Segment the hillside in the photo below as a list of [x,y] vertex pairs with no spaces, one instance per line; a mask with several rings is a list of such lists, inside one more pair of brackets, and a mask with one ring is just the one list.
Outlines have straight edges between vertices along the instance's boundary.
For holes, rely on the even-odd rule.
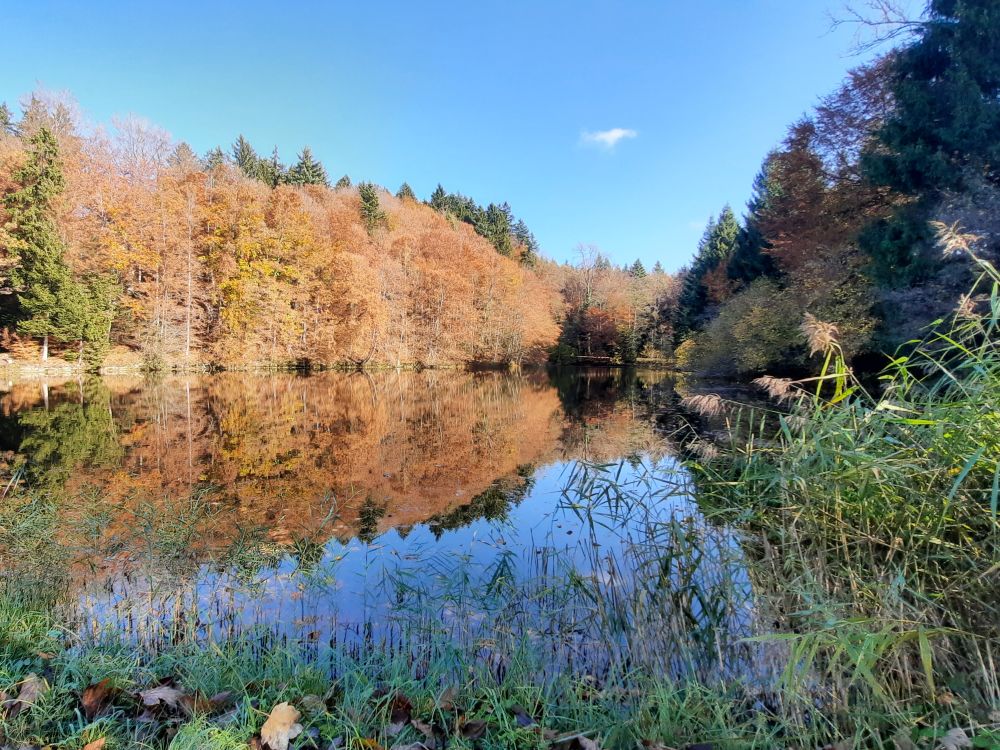
[[[398,197],[369,184],[328,187],[323,169],[305,149],[297,164],[272,182],[239,164],[242,136],[229,159],[217,152],[200,161],[185,144],[175,145],[161,130],[139,119],[116,121],[111,129],[82,134],[69,106],[34,95],[16,126],[8,115],[0,139],[0,191],[5,195],[0,280],[5,348],[18,360],[38,362],[46,333],[54,355],[73,360],[80,352],[92,363],[189,367],[309,364],[318,366],[395,365],[445,366],[471,362],[516,363],[543,361],[558,336],[561,294],[533,264],[531,235],[504,210],[502,248],[466,220],[417,201],[406,186]],[[319,174],[302,173],[303,160]]]

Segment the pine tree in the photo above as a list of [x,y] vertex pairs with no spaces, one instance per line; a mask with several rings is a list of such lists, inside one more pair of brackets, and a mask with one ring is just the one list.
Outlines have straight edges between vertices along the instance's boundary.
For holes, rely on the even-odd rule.
[[772,258],[765,252],[770,246],[760,229],[760,216],[769,209],[773,197],[779,194],[780,190],[774,171],[776,152],[772,152],[766,158],[753,183],[752,194],[747,206],[748,210],[747,216],[727,265],[727,275],[729,279],[744,285],[762,276],[773,276],[777,270]]
[[647,274],[645,268],[640,259],[636,259],[635,261],[628,270],[630,275],[635,278],[645,278]]
[[996,184],[1000,184],[1000,5],[994,0],[931,0],[925,21],[919,25],[918,40],[901,50],[895,59],[894,110],[878,134],[883,147],[867,154],[866,165],[874,178],[907,194],[961,188],[967,174],[984,174]]
[[304,147],[299,156],[297,163],[289,170],[288,181],[293,184],[304,185],[317,185],[330,186],[325,169],[319,161],[314,158],[309,147]]
[[18,259],[10,276],[20,305],[18,328],[27,335],[42,338],[42,360],[47,359],[49,339],[85,342],[106,343],[113,315],[114,287],[108,280],[101,278],[85,286],[77,283],[64,259],[64,247],[52,218],[52,202],[65,188],[56,139],[47,128],[41,127],[31,139],[29,160],[14,176],[20,187],[3,198],[9,221],[4,236],[9,249]]
[[261,160],[247,140],[241,134],[232,147],[232,157],[234,162],[246,176],[252,179],[262,179]]
[[273,149],[270,159],[266,160],[261,160],[259,164],[259,178],[264,182],[273,188],[286,181],[287,177],[287,169],[280,159],[277,145]]
[[476,230],[493,244],[497,252],[508,257],[512,255],[510,216],[510,209],[506,204],[500,205],[490,204],[475,225]]
[[360,213],[362,221],[370,236],[379,227],[385,225],[387,217],[385,213],[380,207],[378,189],[373,183],[365,182],[359,184],[358,189],[360,200]]
[[402,200],[408,199],[416,201],[416,197],[414,192],[407,182],[403,182],[396,194],[396,197]]
[[226,156],[220,147],[218,146],[208,152],[207,152],[203,160],[206,170],[210,171],[219,167],[226,163]]
[[352,182],[348,174],[344,174],[335,184],[335,189],[347,189],[352,186]]
[[432,208],[439,211],[444,211],[447,207],[447,194],[441,184],[439,183],[433,192],[429,203]]
[[735,248],[740,231],[740,227],[731,208],[726,204],[717,221],[715,218],[710,219],[700,242],[692,266],[685,272],[674,320],[675,343],[679,344],[694,330],[702,324],[709,300],[704,282],[705,276],[723,263],[727,263]]
[[0,103],[0,135],[7,134],[14,134],[15,130],[12,113],[5,102]]
[[654,264],[652,271],[655,274],[662,274],[666,272],[660,261],[657,260]]
[[512,233],[516,241],[520,243],[523,248],[521,259],[523,265],[533,266],[537,263],[539,250],[538,242],[523,220],[518,219],[513,226]]

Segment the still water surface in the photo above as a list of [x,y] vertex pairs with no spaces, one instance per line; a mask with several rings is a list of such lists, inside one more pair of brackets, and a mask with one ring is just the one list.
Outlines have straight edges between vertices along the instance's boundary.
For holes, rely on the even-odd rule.
[[[17,479],[54,497],[65,564],[59,584],[83,637],[97,637],[109,628],[150,644],[178,638],[219,638],[260,628],[273,635],[322,644],[393,643],[415,635],[466,644],[529,640],[561,662],[585,663],[590,670],[623,659],[669,672],[743,673],[758,655],[740,639],[754,632],[757,615],[737,538],[702,519],[669,437],[677,423],[675,383],[664,373],[620,370],[576,370],[554,374],[423,372],[173,376],[160,379],[112,378],[54,385],[35,382],[10,385],[0,401],[0,447]],[[17,562],[7,560],[5,575],[17,575]]]

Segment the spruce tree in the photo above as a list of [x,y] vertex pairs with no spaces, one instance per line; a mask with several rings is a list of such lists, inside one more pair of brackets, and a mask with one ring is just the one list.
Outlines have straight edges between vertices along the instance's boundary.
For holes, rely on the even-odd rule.
[[645,268],[640,259],[636,259],[628,271],[631,276],[635,278],[645,278],[647,274]]
[[373,183],[365,182],[359,184],[358,189],[360,199],[360,215],[363,223],[369,235],[374,234],[375,230],[386,223],[386,215],[380,207],[378,189]]
[[318,185],[329,186],[329,181],[325,169],[319,161],[314,158],[309,147],[304,147],[299,156],[297,163],[289,170],[288,179],[290,183],[301,185]]
[[344,174],[335,184],[335,189],[346,189],[352,187],[352,182],[348,174]]
[[64,246],[52,218],[53,202],[64,187],[57,142],[51,131],[42,126],[31,139],[28,162],[13,175],[21,188],[3,197],[9,221],[3,233],[7,246],[17,260],[11,276],[20,307],[18,327],[23,333],[42,339],[42,359],[47,359],[49,339],[105,344],[109,335],[115,297],[113,284],[103,277],[86,286],[76,282],[64,258]]
[[652,271],[655,274],[662,274],[666,272],[660,261],[657,260],[654,264]]
[[12,113],[5,102],[0,103],[0,135],[7,134],[14,134],[15,130]]
[[691,267],[685,271],[674,320],[675,344],[679,344],[703,323],[709,300],[704,283],[705,276],[721,264],[727,263],[735,248],[740,231],[740,227],[731,208],[726,204],[717,221],[715,218],[710,219],[699,245]]
[[414,192],[407,182],[403,182],[396,194],[396,197],[402,200],[408,199],[416,201],[416,197]]
[[232,157],[234,162],[246,176],[252,179],[262,179],[261,160],[255,151],[241,133],[233,145],[232,150]]
[[210,171],[219,167],[226,163],[226,156],[220,146],[218,146],[208,152],[207,152],[203,160],[206,170]]
[[447,200],[448,196],[440,182],[432,193],[429,203],[432,208],[439,211],[444,211],[447,207]]
[[269,159],[260,161],[259,166],[259,178],[264,182],[273,188],[286,181],[287,177],[287,169],[280,159],[277,146],[275,146]]
[[1000,185],[1000,4],[993,0],[931,0],[926,21],[920,24],[917,40],[897,53],[894,64],[894,109],[878,134],[883,147],[868,153],[866,163],[870,174],[881,182],[908,194],[962,187],[967,174],[981,174]]
[[491,242],[496,250],[502,255],[511,256],[512,252],[510,217],[510,209],[506,204],[500,205],[490,204],[474,226],[479,233]]

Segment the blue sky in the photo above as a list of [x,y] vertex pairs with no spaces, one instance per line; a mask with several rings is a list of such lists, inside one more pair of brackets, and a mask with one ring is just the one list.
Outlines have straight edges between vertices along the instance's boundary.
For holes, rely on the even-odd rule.
[[482,203],[507,201],[535,232],[546,256],[572,260],[577,243],[596,244],[619,264],[637,258],[675,270],[689,259],[707,218],[728,202],[741,213],[762,157],[783,138],[784,130],[864,59],[851,55],[853,29],[830,30],[830,13],[840,12],[841,0],[713,0],[608,2],[527,0],[445,2],[222,2],[179,0],[169,3],[31,1],[4,4],[4,60],[0,68],[0,99],[13,104],[38,85],[72,91],[92,121],[130,112],[148,118],[201,153],[218,144],[228,146],[241,132],[264,154],[276,144],[286,163],[307,143],[335,178],[345,173],[396,189],[404,179],[425,199],[439,182]]

